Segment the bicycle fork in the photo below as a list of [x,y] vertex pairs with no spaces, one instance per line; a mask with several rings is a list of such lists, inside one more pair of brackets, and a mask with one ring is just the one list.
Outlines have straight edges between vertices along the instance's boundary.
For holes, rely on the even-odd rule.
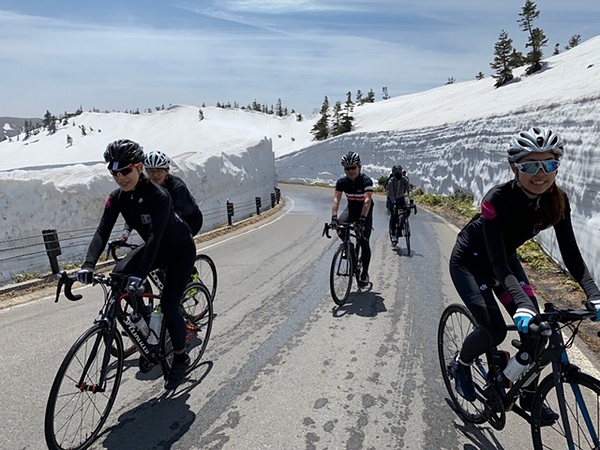
[[[77,389],[82,392],[102,393],[106,391],[106,375],[111,355],[110,351],[113,339],[112,334],[105,329],[100,333],[97,336],[82,372],[81,376],[76,385]],[[102,362],[100,377],[97,383],[89,383],[85,380],[90,377],[88,377],[89,370],[98,352],[98,349],[102,341],[104,341],[105,347]]]

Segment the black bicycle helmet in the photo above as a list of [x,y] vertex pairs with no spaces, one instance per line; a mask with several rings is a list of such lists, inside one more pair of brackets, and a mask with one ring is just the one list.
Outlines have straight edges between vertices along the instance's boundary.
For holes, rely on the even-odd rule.
[[104,158],[107,163],[114,163],[114,162],[131,164],[132,163],[144,162],[144,156],[143,147],[137,143],[128,139],[120,139],[108,144],[104,153]]
[[403,170],[402,166],[397,164],[392,167],[392,174],[395,175],[399,173],[401,174]]
[[510,146],[507,152],[509,162],[515,162],[531,153],[538,153],[551,152],[558,158],[562,157],[564,150],[562,139],[555,133],[549,129],[538,127],[533,127],[526,131],[522,131],[511,138]]
[[359,154],[351,151],[348,152],[348,153],[342,156],[341,161],[341,165],[345,167],[350,166],[357,165],[361,165],[361,162]]

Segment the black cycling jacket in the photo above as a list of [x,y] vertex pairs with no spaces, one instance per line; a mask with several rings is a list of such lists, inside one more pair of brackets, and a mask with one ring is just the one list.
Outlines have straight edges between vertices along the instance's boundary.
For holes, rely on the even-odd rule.
[[[540,232],[540,228],[536,223],[536,210],[538,203],[536,199],[529,199],[518,185],[515,179],[506,183],[495,186],[482,199],[482,212],[478,213],[459,233],[453,252],[453,262],[489,272],[490,278],[495,278],[510,295],[518,307],[525,307],[535,312],[536,310],[531,301],[520,286],[514,273],[517,248]],[[554,226],[557,240],[563,261],[570,274],[582,287],[588,298],[593,295],[600,295],[600,291],[590,274],[579,250],[572,227],[570,206],[568,198],[565,193],[566,206],[565,217]]]
[[[364,204],[366,192],[373,192],[373,182],[371,178],[361,173],[353,180],[346,176],[339,179],[336,183],[335,190],[345,193],[348,201],[348,205],[347,207],[350,215],[350,219],[354,221],[358,219],[362,213],[362,209]],[[373,209],[373,202],[372,200],[367,217],[371,217]]]
[[143,257],[140,264],[132,275],[145,278],[150,270],[158,252],[175,255],[179,246],[192,244],[189,227],[175,214],[171,206],[171,197],[167,190],[151,182],[142,175],[134,191],[125,192],[119,188],[110,193],[106,200],[103,216],[89,246],[83,267],[93,268],[106,245],[118,216],[122,214],[126,222],[131,228],[136,230],[145,243]]
[[169,174],[166,179],[164,187],[168,190],[172,198],[172,206],[175,211],[189,226],[194,237],[201,229],[203,222],[203,216],[194,198],[183,180],[176,176]]

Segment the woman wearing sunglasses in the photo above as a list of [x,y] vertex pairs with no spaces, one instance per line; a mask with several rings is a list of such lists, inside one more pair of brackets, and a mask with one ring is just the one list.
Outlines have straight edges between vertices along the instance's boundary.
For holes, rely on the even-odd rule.
[[[480,212],[460,231],[450,258],[450,274],[458,293],[475,318],[479,326],[465,340],[456,363],[456,391],[468,401],[474,401],[476,396],[471,375],[471,364],[475,358],[503,342],[507,334],[505,322],[494,294],[512,317],[523,339],[527,337],[529,324],[537,320],[539,309],[535,294],[517,256],[516,249],[543,230],[553,226],[564,263],[573,278],[581,285],[588,299],[586,307],[597,312],[596,320],[600,319],[600,291],[591,276],[582,258],[573,231],[568,196],[554,183],[564,150],[561,138],[550,129],[534,127],[512,137],[508,151],[508,159],[514,178],[510,181],[493,187],[483,198]],[[536,379],[524,391],[520,399],[520,406],[530,412],[537,383]],[[544,405],[541,419],[546,423],[553,423],[559,415]]]
[[107,147],[103,157],[108,164],[108,170],[119,187],[109,194],[104,206],[103,216],[89,246],[86,258],[81,270],[77,274],[78,280],[83,283],[91,283],[95,265],[109,239],[114,226],[120,214],[131,227],[138,232],[145,244],[137,248],[115,266],[114,271],[130,275],[127,285],[142,289],[143,281],[151,270],[159,266],[168,266],[161,301],[161,306],[167,328],[173,344],[174,352],[173,366],[165,385],[168,390],[175,389],[183,380],[189,360],[185,350],[186,326],[179,308],[179,302],[193,270],[196,250],[189,228],[175,213],[171,205],[171,197],[165,189],[150,181],[143,174],[144,151],[138,143],[126,139],[111,142]]

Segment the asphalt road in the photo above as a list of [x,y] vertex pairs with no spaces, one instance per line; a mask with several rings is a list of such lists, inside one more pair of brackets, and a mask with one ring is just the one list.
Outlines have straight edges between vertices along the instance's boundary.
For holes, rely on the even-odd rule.
[[[138,373],[136,356],[128,358],[121,389],[103,433],[91,448],[118,449],[531,449],[529,426],[514,414],[509,414],[505,431],[496,431],[487,425],[467,425],[449,408],[437,360],[436,339],[438,320],[445,305],[459,301],[448,278],[447,260],[457,232],[442,219],[422,209],[410,217],[413,234],[411,255],[407,254],[402,240],[398,250],[389,245],[384,197],[376,197],[372,245],[371,290],[351,294],[348,304],[337,308],[329,294],[329,268],[337,240],[321,237],[322,226],[329,218],[333,189],[282,185],[281,190],[287,201],[284,211],[273,219],[202,244],[201,249],[216,261],[219,277],[213,332],[203,363],[173,395],[166,396],[159,368],[147,374]],[[59,364],[74,340],[90,325],[101,305],[101,288],[82,287],[83,300],[73,303],[63,298],[57,305],[49,296],[0,311],[0,424],[0,449],[44,449],[43,418],[48,393]]]

